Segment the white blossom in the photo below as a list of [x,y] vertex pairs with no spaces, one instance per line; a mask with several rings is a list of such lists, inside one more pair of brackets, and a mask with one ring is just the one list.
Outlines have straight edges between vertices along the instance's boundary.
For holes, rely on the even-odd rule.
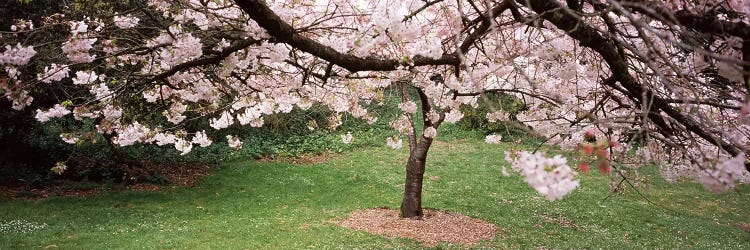
[[54,106],[46,111],[43,111],[39,109],[36,110],[36,115],[35,117],[37,121],[44,122],[49,121],[51,118],[62,117],[66,115],[71,113],[71,111],[67,109],[63,106],[59,104],[55,104]]
[[228,127],[234,123],[234,119],[228,111],[224,111],[220,117],[216,119],[211,119],[210,122],[210,126],[215,129],[218,130]]
[[408,102],[400,103],[398,106],[403,112],[412,114],[417,112],[417,106],[415,102],[411,101],[406,101]]
[[745,173],[745,169],[744,164],[746,160],[744,154],[739,154],[732,158],[723,160],[716,165],[714,169],[706,169],[702,171],[698,181],[702,183],[706,189],[712,192],[719,193],[734,188],[736,181],[741,179]]
[[353,137],[351,133],[352,132],[347,132],[347,134],[345,135],[342,134],[341,137],[342,141],[344,144],[348,144],[352,142]]
[[114,20],[115,26],[122,29],[126,29],[135,27],[139,23],[140,19],[129,14],[125,16],[114,16]]
[[204,130],[200,132],[196,132],[191,142],[197,144],[202,147],[207,147],[211,145],[213,143],[212,142],[207,136],[205,132],[205,130]]
[[232,149],[238,150],[242,148],[243,142],[241,142],[237,137],[230,135],[228,135],[226,136],[229,147],[234,148]]
[[175,147],[177,150],[181,152],[180,156],[181,155],[184,155],[189,153],[192,149],[192,143],[181,138],[175,140]]
[[501,135],[491,134],[489,135],[487,135],[485,139],[485,142],[491,144],[496,144],[501,142],[502,137]]
[[572,191],[579,185],[579,181],[574,179],[576,174],[567,164],[567,159],[558,154],[549,159],[541,153],[532,154],[526,151],[522,151],[515,154],[505,151],[505,160],[509,162],[514,170],[525,176],[524,180],[540,194],[547,199],[552,201],[560,199]]
[[66,65],[60,65],[53,63],[50,66],[46,66],[43,73],[38,74],[37,79],[45,83],[50,83],[54,81],[59,81],[66,77],[68,77],[69,69]]
[[397,136],[392,136],[394,137],[390,137],[386,138],[386,145],[392,148],[393,149],[398,149],[402,148],[402,140]]
[[437,130],[433,127],[428,127],[424,129],[423,136],[426,138],[435,138],[437,134]]
[[15,48],[8,45],[5,46],[5,51],[0,54],[0,64],[4,64],[17,65],[19,66],[28,64],[29,60],[37,53],[32,46],[28,46],[24,47],[18,42]]

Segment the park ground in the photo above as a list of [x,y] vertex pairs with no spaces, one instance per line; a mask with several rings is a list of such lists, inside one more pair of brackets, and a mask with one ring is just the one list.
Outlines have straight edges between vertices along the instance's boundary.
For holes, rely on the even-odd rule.
[[[81,196],[63,196],[32,200],[20,199],[0,199],[0,249],[299,249],[312,248],[335,249],[419,249],[429,247],[411,239],[386,237],[343,227],[337,224],[355,211],[380,207],[398,208],[403,188],[405,160],[409,149],[394,150],[386,147],[368,147],[333,155],[310,162],[239,160],[219,164],[192,186],[167,186],[154,190],[129,190]],[[736,190],[717,195],[707,192],[698,184],[689,182],[667,183],[659,177],[654,167],[639,169],[640,180],[634,182],[642,196],[627,184],[616,194],[610,193],[610,177],[591,172],[579,175],[581,186],[561,201],[548,201],[542,198],[517,175],[503,176],[501,167],[508,164],[503,160],[503,151],[528,147],[518,143],[487,144],[477,139],[445,139],[432,146],[425,176],[423,206],[433,209],[461,214],[490,222],[497,228],[495,237],[472,246],[442,242],[431,248],[564,249],[574,248],[629,249],[750,249],[750,186],[742,185]]]

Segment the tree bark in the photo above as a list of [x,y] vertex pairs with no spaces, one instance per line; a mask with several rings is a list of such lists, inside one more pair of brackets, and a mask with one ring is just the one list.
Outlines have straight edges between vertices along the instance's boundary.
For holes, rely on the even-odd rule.
[[[406,176],[403,199],[401,206],[401,217],[418,220],[422,219],[423,213],[421,204],[422,200],[422,187],[427,154],[434,138],[429,138],[422,135],[419,136],[415,135],[416,127],[412,115],[406,114],[410,121],[412,130],[408,133],[410,154],[406,167]],[[415,87],[417,93],[420,101],[423,121],[423,129],[430,127],[437,129],[445,117],[445,110],[439,113],[439,119],[432,121],[428,118],[428,114],[434,110],[427,96],[422,89]],[[408,92],[406,83],[401,83],[402,100],[406,102],[411,99]]]
[[401,218],[421,219],[423,215],[422,204],[421,206],[422,196],[422,186],[425,169],[426,157],[431,141],[431,139],[429,144],[424,138],[421,142],[414,147],[410,147],[410,155],[406,167],[406,178],[403,199],[401,205]]

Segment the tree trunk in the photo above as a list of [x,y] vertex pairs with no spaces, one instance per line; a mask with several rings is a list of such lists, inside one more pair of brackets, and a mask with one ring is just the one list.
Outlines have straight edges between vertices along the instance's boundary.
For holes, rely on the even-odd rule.
[[425,168],[426,155],[431,143],[423,140],[412,148],[410,146],[410,155],[406,167],[406,174],[405,189],[401,206],[401,217],[404,218],[416,219],[418,220],[422,218],[423,212],[421,203],[422,201],[422,187]]

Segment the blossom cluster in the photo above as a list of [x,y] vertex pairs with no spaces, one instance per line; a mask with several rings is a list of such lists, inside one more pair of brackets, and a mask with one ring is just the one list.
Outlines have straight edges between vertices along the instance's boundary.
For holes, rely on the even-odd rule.
[[11,47],[11,45],[6,45],[4,53],[0,53],[0,65],[5,64],[15,65],[19,66],[26,65],[35,54],[36,56],[36,52],[32,46],[22,46],[19,42],[15,47]]
[[397,136],[394,136],[386,138],[386,145],[391,148],[394,149],[398,149],[402,148],[402,140]]
[[748,178],[748,173],[745,168],[745,163],[746,159],[744,154],[739,154],[736,156],[728,159],[724,159],[720,162],[712,169],[704,169],[700,174],[698,181],[703,184],[707,190],[718,193],[726,191],[734,187],[736,181]]
[[417,112],[417,104],[412,101],[406,101],[408,102],[400,103],[398,106],[403,112],[413,114]]
[[497,144],[501,142],[503,136],[495,134],[490,134],[485,137],[485,142],[491,144]]
[[45,111],[38,109],[36,111],[36,117],[35,115],[36,120],[40,121],[41,122],[46,122],[50,120],[52,118],[62,117],[66,115],[71,113],[72,112],[60,104],[56,104],[51,108]]
[[129,15],[122,16],[116,15],[118,16],[114,16],[114,21],[115,25],[119,28],[124,29],[132,28],[137,26],[140,20],[139,18],[128,14]]
[[238,150],[242,148],[243,144],[242,140],[241,142],[237,137],[230,135],[228,135],[226,136],[229,147],[234,148],[232,149]]
[[84,21],[70,21],[71,36],[66,42],[62,44],[62,49],[64,53],[71,62],[78,63],[88,63],[93,61],[95,57],[89,54],[89,50],[93,48],[93,44],[97,41],[97,38],[89,38],[87,34],[88,32],[88,24]]
[[37,79],[45,83],[49,83],[59,81],[67,77],[70,71],[67,65],[60,65],[53,63],[51,65],[44,68],[44,72],[38,75]]
[[343,143],[346,144],[350,144],[353,138],[351,132],[347,132],[347,134],[342,134],[341,137]]
[[423,132],[423,136],[426,138],[435,138],[437,135],[437,131],[435,127],[426,127]]
[[559,155],[549,158],[541,153],[530,153],[525,151],[517,152],[505,151],[505,160],[511,164],[513,170],[517,171],[525,177],[524,180],[540,194],[547,199],[552,201],[561,199],[566,195],[572,191],[579,185],[579,181],[575,179],[576,173],[567,164],[567,159]]

